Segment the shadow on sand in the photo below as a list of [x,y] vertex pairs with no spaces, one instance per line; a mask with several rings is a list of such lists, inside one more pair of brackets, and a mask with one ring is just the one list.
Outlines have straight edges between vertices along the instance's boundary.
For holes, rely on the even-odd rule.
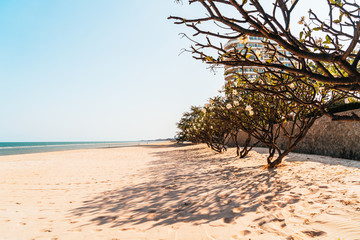
[[[86,216],[91,219],[89,223],[99,225],[107,224],[111,227],[119,227],[129,224],[134,226],[144,223],[149,223],[152,227],[162,225],[169,225],[179,222],[189,222],[193,224],[207,223],[220,220],[218,223],[230,223],[238,217],[250,212],[255,212],[262,209],[267,211],[272,209],[286,206],[300,201],[300,194],[293,194],[290,198],[282,199],[281,196],[295,187],[290,185],[286,182],[280,180],[277,174],[277,170],[265,170],[261,165],[238,168],[231,163],[242,160],[235,157],[229,157],[225,155],[219,155],[201,147],[192,146],[190,148],[176,144],[176,149],[161,151],[162,146],[147,146],[160,149],[154,154],[158,160],[151,162],[151,165],[138,175],[147,180],[143,183],[105,192],[94,198],[83,202],[83,206],[70,211],[70,216]],[[169,145],[163,147],[169,148]]]

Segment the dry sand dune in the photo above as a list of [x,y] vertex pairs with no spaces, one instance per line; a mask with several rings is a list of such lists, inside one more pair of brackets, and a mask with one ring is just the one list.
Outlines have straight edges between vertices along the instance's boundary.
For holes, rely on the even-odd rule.
[[215,154],[203,145],[180,146],[168,143],[131,147],[83,150],[8,156],[0,156],[0,239],[151,239],[288,239],[332,239],[351,240],[360,239],[360,162],[313,155],[291,154],[281,166],[274,170],[267,170],[263,168],[266,161],[266,150],[258,148],[244,159],[236,159],[233,148],[224,154]]

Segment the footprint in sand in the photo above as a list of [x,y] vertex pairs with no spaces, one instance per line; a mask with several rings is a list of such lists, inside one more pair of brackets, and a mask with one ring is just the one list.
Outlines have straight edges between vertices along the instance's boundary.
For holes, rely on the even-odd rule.
[[238,208],[233,208],[232,211],[234,213],[242,213],[240,212],[244,209],[241,207],[236,207]]
[[311,230],[307,231],[303,231],[301,232],[313,238],[316,237],[322,236],[326,235],[326,232],[318,230]]
[[250,232],[252,231],[247,230],[243,230],[241,231],[240,232],[241,237],[242,236],[246,236],[252,233]]
[[82,232],[82,229],[71,229],[73,230],[68,230],[68,232],[74,232],[74,231],[78,232]]
[[234,221],[234,217],[224,217],[223,219],[224,223],[227,223],[228,224],[233,222]]
[[53,232],[49,229],[41,229],[40,232]]
[[264,225],[264,224],[268,222],[264,221],[260,221],[262,222],[258,223],[258,227],[259,225],[260,227]]
[[124,228],[120,229],[121,231],[134,230],[136,229],[134,228]]

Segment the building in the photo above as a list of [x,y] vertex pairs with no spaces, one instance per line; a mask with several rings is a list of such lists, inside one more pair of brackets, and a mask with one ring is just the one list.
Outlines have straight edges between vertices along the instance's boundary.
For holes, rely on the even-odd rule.
[[[245,45],[252,48],[261,61],[265,61],[269,59],[269,55],[266,51],[265,45],[262,37],[247,36],[240,39],[235,39],[231,40],[226,43],[224,48],[226,51],[234,49],[234,48],[240,51],[244,49]],[[258,73],[264,72],[264,68],[261,67],[247,66],[236,67],[232,66],[225,66],[225,70],[224,74],[225,76],[225,80],[231,80],[235,78],[237,74],[245,74],[249,79],[253,79],[257,77]],[[279,54],[278,59],[286,66],[292,66],[291,61],[282,55],[288,56],[291,54],[276,43],[272,42],[277,49]],[[255,59],[255,56],[250,56],[249,59]]]

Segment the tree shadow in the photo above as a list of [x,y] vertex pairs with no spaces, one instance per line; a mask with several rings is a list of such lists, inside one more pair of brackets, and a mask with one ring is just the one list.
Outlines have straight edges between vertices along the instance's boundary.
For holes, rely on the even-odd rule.
[[[285,157],[286,161],[287,162],[291,163],[292,162],[313,162],[325,164],[334,166],[338,165],[346,167],[351,167],[360,169],[360,161],[358,160],[339,158],[328,156],[319,155],[313,154],[299,153],[295,152],[291,152]],[[256,147],[251,150],[260,154],[268,154],[268,148]]]
[[[206,149],[200,148],[196,150],[192,147],[163,151],[159,151],[154,153],[158,160],[154,161],[139,175],[149,180],[139,184],[105,192],[96,197],[83,202],[83,206],[70,211],[70,216],[90,216],[89,224],[103,225],[108,223],[110,227],[120,227],[128,224],[137,225],[144,223],[150,223],[151,227],[173,224],[179,222],[189,222],[196,225],[219,220],[223,223],[231,223],[237,218],[249,212],[256,212],[260,207],[266,210],[281,207],[300,201],[300,195],[292,195],[291,198],[281,199],[281,196],[295,187],[283,181],[278,177],[276,169],[270,170],[263,169],[263,164],[241,167],[237,167],[233,162],[246,160],[214,153]],[[277,199],[276,203],[272,200]]]

